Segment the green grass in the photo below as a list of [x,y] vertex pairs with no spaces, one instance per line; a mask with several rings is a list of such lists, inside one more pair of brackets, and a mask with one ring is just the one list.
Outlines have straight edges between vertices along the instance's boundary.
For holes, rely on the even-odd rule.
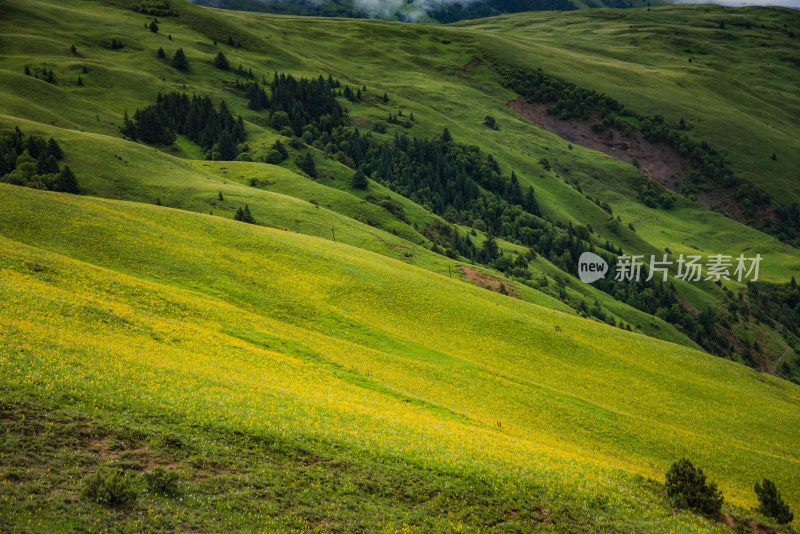
[[[686,119],[696,133],[720,149],[738,173],[785,201],[797,200],[797,69],[785,59],[798,51],[781,26],[800,26],[796,13],[783,10],[679,6],[637,10],[523,14],[448,27],[226,13],[174,1],[181,17],[160,19],[161,31],[153,35],[126,1],[3,2],[0,69],[0,126],[58,139],[87,197],[38,192],[0,184],[2,425],[0,527],[51,531],[56,525],[123,524],[130,530],[186,529],[363,530],[445,530],[460,521],[466,530],[717,531],[723,527],[688,514],[673,515],[657,484],[672,461],[688,455],[720,484],[734,514],[753,514],[755,475],[772,478],[795,509],[798,505],[798,387],[701,352],[683,332],[568,276],[542,257],[531,262],[532,279],[550,282],[538,290],[483,268],[513,287],[520,299],[508,298],[457,279],[457,261],[432,253],[423,229],[440,218],[374,182],[363,192],[349,187],[352,171],[310,148],[322,173],[316,181],[297,173],[292,156],[282,164],[204,161],[198,147],[182,137],[168,153],[120,138],[121,115],[154,101],[158,92],[177,90],[223,99],[245,118],[251,152],[259,160],[279,135],[223,85],[233,77],[210,66],[218,51],[269,80],[275,70],[306,76],[328,75],[367,88],[364,103],[347,104],[351,116],[374,122],[400,110],[416,118],[410,131],[395,125],[378,138],[437,135],[447,126],[457,141],[478,145],[535,190],[541,209],[551,219],[593,226],[597,245],[607,239],[633,253],[762,254],[762,279],[780,283],[800,274],[798,251],[683,198],[669,211],[647,208],[636,201],[634,167],[552,136],[504,107],[517,96],[502,86],[492,61],[536,67],[606,93],[638,111]],[[136,474],[162,464],[180,471],[184,502],[144,494],[130,510],[107,510],[78,499],[82,479],[119,458]],[[633,334],[582,318],[556,298],[559,278],[570,300],[598,301],[615,319],[637,327]],[[770,358],[797,356],[780,328],[751,321],[733,327],[768,348]],[[721,290],[711,284],[675,284],[682,298],[699,309],[727,305]],[[180,46],[187,53],[191,70],[182,74],[155,57],[160,45],[170,55]],[[367,200],[368,195],[402,204],[408,224]],[[623,222],[617,232],[587,195],[609,203]],[[24,66],[54,69],[57,86],[23,75]],[[44,428],[51,419],[53,432],[33,434],[18,422],[22,413]],[[229,220],[246,203],[261,227]],[[453,70],[480,56],[490,63],[457,77]],[[407,494],[389,494],[384,488],[403,486],[403,465],[410,470]],[[735,40],[722,40],[714,24],[722,16]],[[265,442],[280,452],[262,459],[253,452]],[[519,244],[500,242],[507,255],[526,252]],[[482,125],[487,113],[498,118],[498,132]],[[125,42],[120,52],[102,46],[113,37]],[[244,44],[239,50],[223,45],[229,34]],[[555,163],[548,173],[536,163],[543,156]],[[752,31],[735,25],[736,18],[752,20]]]
[[[159,207],[71,197],[2,185],[5,201],[0,211],[3,252],[4,305],[3,376],[10,389],[30,395],[41,388],[74,398],[77,405],[108,418],[127,405],[134,413],[176,415],[187,424],[259,435],[304,436],[333,441],[373,454],[406,458],[442,469],[502,477],[512,484],[533,484],[535,500],[574,505],[598,493],[649,530],[666,530],[669,520],[658,497],[637,484],[630,475],[659,479],[673,459],[690,454],[718,482],[732,504],[752,506],[751,473],[769,473],[794,503],[798,388],[714,357],[528,304],[341,244]],[[35,215],[22,207],[34,204],[41,208]],[[610,489],[620,484],[627,488],[622,495]]]

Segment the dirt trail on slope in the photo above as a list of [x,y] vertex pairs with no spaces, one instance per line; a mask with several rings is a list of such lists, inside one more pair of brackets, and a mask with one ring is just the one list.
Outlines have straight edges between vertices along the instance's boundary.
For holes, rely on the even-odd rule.
[[463,68],[454,70],[454,75],[466,74],[470,69],[478,65],[486,65],[486,63],[479,59],[474,59],[466,64]]

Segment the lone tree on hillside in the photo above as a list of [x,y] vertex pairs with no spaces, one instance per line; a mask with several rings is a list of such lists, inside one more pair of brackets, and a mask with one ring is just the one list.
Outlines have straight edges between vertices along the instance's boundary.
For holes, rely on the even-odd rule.
[[213,62],[214,66],[222,70],[229,70],[230,65],[225,55],[220,51],[215,58]]
[[159,31],[159,27],[155,19],[149,24],[148,28],[149,28],[151,32],[156,33]]
[[295,162],[300,169],[308,175],[314,179],[317,175],[316,164],[310,152],[306,152],[305,154],[301,155],[296,158]]
[[157,52],[157,54],[158,58],[163,59],[166,57],[165,51],[164,51],[162,47],[160,47]]
[[361,189],[366,189],[368,185],[367,177],[363,171],[359,168],[352,177],[351,184],[354,188]]
[[496,122],[496,120],[493,116],[487,115],[484,120],[484,124],[488,127],[494,130],[498,129]]
[[762,484],[756,483],[754,488],[760,504],[758,511],[766,516],[774,518],[780,524],[787,524],[791,522],[794,517],[789,507],[783,500],[774,483],[768,479],[763,479]]
[[715,518],[719,516],[724,499],[714,482],[707,482],[706,477],[701,468],[695,468],[688,459],[684,458],[672,464],[666,475],[666,483],[667,493],[677,507],[693,509],[705,515]]
[[181,71],[186,71],[188,68],[188,61],[181,47],[176,52],[171,63],[173,67]]

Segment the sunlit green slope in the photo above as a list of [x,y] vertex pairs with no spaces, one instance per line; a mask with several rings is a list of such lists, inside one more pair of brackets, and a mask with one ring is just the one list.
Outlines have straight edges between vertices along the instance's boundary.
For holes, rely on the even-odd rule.
[[795,439],[800,429],[797,387],[711,356],[521,302],[345,245],[163,208],[58,195],[3,185],[0,224],[3,241],[2,377],[8,388],[47,388],[51,395],[65,393],[98,410],[129,409],[170,413],[197,423],[236,429],[256,435],[272,433],[324,437],[352,447],[543,485],[552,500],[564,490],[573,500],[598,493],[658,530],[665,520],[650,503],[658,499],[624,477],[623,472],[658,478],[673,459],[689,454],[704,466],[734,503],[751,506],[753,473],[767,473],[797,502],[792,481],[800,475]]

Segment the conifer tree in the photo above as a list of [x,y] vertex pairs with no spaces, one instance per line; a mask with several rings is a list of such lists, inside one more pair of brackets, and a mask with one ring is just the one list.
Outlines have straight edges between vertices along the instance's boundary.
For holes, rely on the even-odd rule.
[[222,70],[229,70],[230,66],[229,62],[226,57],[222,52],[219,52],[215,58],[213,62],[214,66]]
[[47,146],[47,150],[46,148],[48,154],[54,156],[58,160],[62,159],[64,154],[60,146],[56,140],[51,137],[48,141]]
[[236,159],[236,149],[234,141],[229,130],[225,129],[221,132],[217,146],[217,159],[223,161],[232,161]]
[[68,166],[65,166],[58,177],[55,186],[55,191],[76,194],[80,193],[77,180],[74,174]]
[[181,47],[176,52],[171,63],[171,66],[181,71],[186,71],[189,67],[187,59]]
[[366,189],[368,185],[367,177],[360,167],[354,174],[351,180],[351,184],[354,188],[361,189]]
[[151,32],[156,33],[159,31],[159,27],[155,19],[147,26],[149,28]]

